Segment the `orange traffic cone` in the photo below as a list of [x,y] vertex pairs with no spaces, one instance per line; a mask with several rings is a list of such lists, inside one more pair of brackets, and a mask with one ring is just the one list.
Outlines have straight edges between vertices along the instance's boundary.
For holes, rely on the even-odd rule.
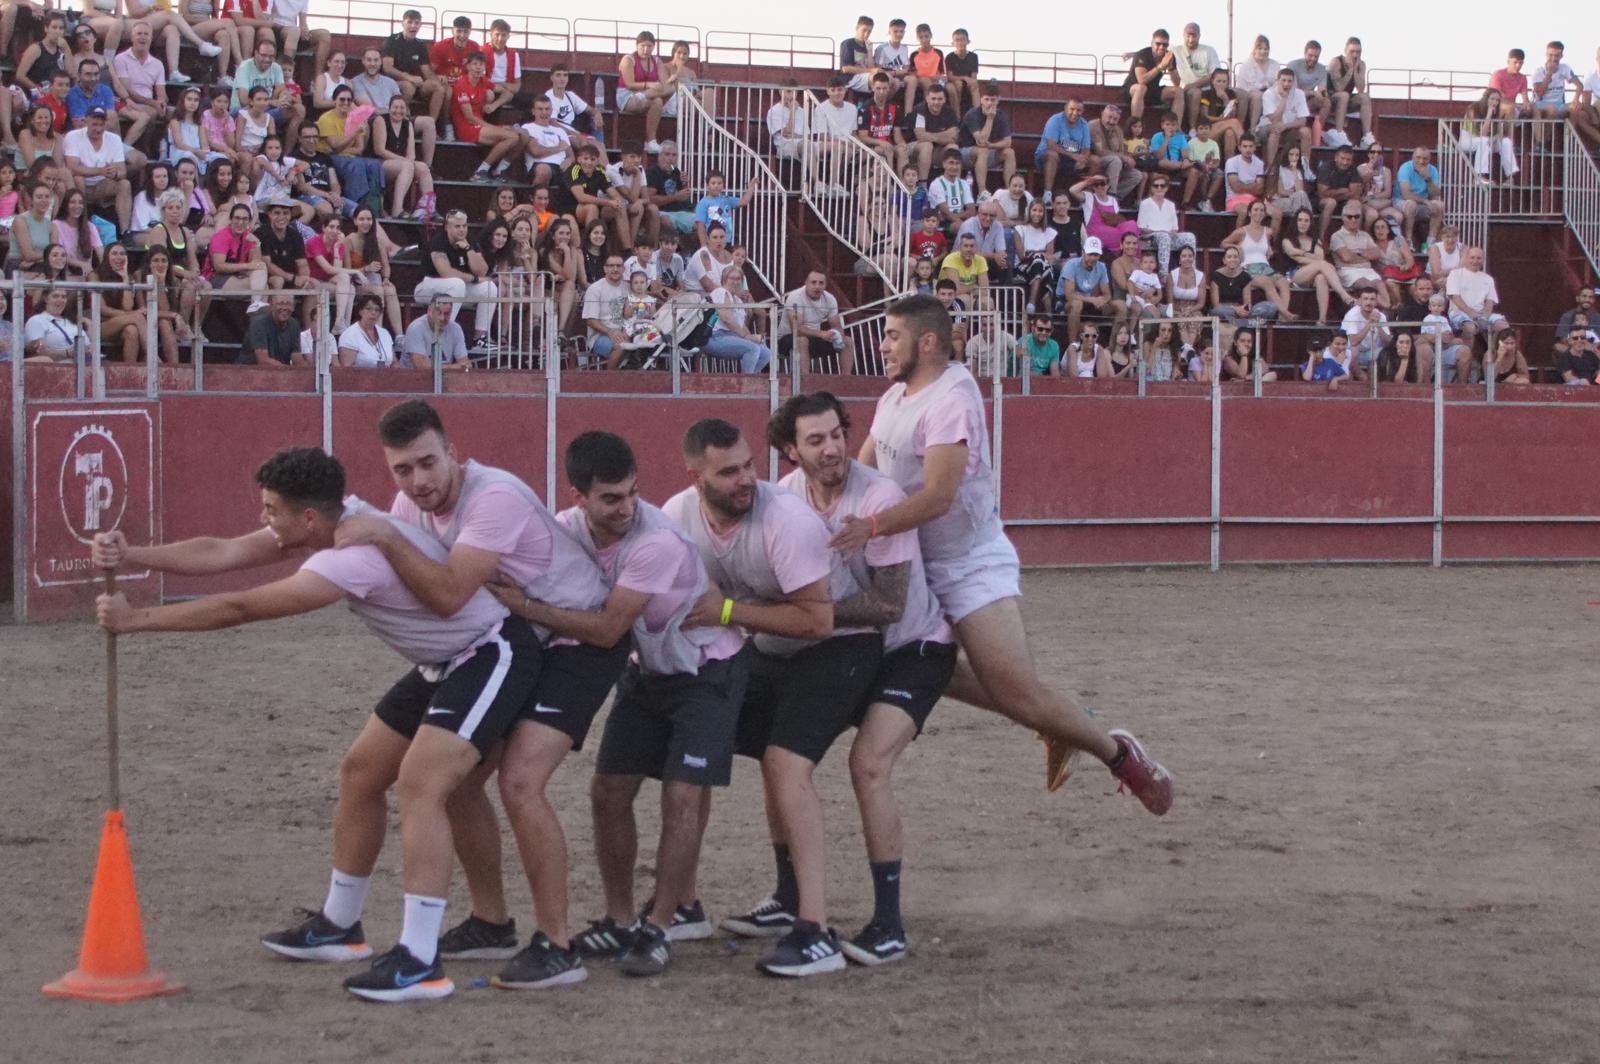
[[122,1002],[178,992],[184,988],[149,970],[128,842],[122,812],[114,809],[106,813],[78,967],[42,989],[46,995],[101,1001]]

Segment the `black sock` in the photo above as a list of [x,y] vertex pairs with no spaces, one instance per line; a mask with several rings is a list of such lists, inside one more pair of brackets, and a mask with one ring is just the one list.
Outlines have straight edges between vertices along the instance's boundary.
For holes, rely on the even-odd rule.
[[1117,751],[1115,755],[1107,764],[1108,768],[1114,772],[1119,769],[1126,759],[1128,751],[1128,747],[1119,740],[1116,740],[1116,745]]
[[773,895],[787,913],[794,914],[798,909],[798,886],[788,844],[773,844],[777,876],[777,885]]
[[900,903],[900,877],[902,862],[896,860],[870,863],[875,899],[873,922],[897,928],[902,926]]

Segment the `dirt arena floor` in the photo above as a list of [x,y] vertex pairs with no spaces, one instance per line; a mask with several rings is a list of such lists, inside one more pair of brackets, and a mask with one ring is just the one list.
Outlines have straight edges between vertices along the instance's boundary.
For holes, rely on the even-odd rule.
[[[254,941],[324,895],[337,761],[377,695],[400,668],[343,610],[225,634],[124,639],[124,789],[148,937],[156,964],[189,983],[187,995],[128,1006],[96,1006],[43,998],[37,988],[74,963],[103,802],[101,639],[88,625],[0,629],[6,687],[4,771],[0,771],[0,880],[13,911],[1,924],[0,1060],[15,1062],[543,1061],[570,1062],[1066,1061],[1071,1062],[1592,1061],[1600,1058],[1596,963],[1596,673],[1600,569],[1326,569],[1031,573],[1025,586],[1035,653],[1047,678],[1138,733],[1176,774],[1178,803],[1163,821],[1149,817],[1096,767],[1045,795],[1039,743],[1003,720],[946,702],[901,766],[898,789],[907,821],[906,913],[914,951],[908,963],[790,983],[756,973],[757,947],[723,940],[682,946],[667,977],[638,984],[601,965],[581,987],[521,995],[472,986],[493,964],[451,964],[459,992],[444,1002],[386,1007],[359,1003],[339,989],[340,970],[281,961]],[[772,877],[755,772],[745,763],[715,812],[700,883],[714,918],[761,898]],[[820,774],[829,816],[833,921],[853,932],[870,912],[870,886],[842,757],[831,757]],[[593,746],[558,775],[557,794],[574,852],[574,916],[599,913],[585,794]],[[399,929],[398,851],[392,845],[379,865],[367,913],[368,938],[385,949]],[[466,914],[458,886],[448,921]]]

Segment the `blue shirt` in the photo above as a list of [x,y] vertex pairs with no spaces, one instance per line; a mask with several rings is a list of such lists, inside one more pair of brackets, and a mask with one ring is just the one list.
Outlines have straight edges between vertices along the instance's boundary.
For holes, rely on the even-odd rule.
[[1090,295],[1102,284],[1109,284],[1109,273],[1103,260],[1097,262],[1092,269],[1086,268],[1083,258],[1079,256],[1068,260],[1062,268],[1060,281],[1058,285],[1058,294],[1064,297],[1069,283],[1079,294]]
[[115,115],[116,100],[112,89],[104,83],[98,84],[92,97],[83,93],[79,84],[75,84],[70,88],[65,102],[69,118],[75,121],[86,118],[88,113],[95,108],[103,108],[109,116]]
[[1312,369],[1312,381],[1325,381],[1338,379],[1348,375],[1348,371],[1337,360],[1327,357],[1319,357]]
[[1186,152],[1188,145],[1188,140],[1185,134],[1180,131],[1174,133],[1170,141],[1167,140],[1164,132],[1158,132],[1151,140],[1151,154],[1159,159],[1176,162],[1183,161],[1186,157]]
[[1436,185],[1439,181],[1439,170],[1431,163],[1426,166],[1426,174],[1420,174],[1412,161],[1408,160],[1399,167],[1394,189],[1393,198],[1396,203],[1402,201],[1401,186],[1408,186],[1413,194],[1424,199],[1428,197],[1430,180]]
[[733,216],[739,201],[739,197],[726,193],[719,197],[704,196],[698,201],[694,210],[695,220],[702,225],[708,227],[713,222],[719,222],[726,228],[728,245],[732,246],[734,239]]
[[1045,142],[1053,142],[1073,153],[1088,151],[1091,146],[1091,131],[1088,121],[1080,117],[1076,123],[1069,124],[1064,113],[1058,112],[1048,119],[1044,127],[1040,144],[1037,154],[1042,155],[1046,153]]

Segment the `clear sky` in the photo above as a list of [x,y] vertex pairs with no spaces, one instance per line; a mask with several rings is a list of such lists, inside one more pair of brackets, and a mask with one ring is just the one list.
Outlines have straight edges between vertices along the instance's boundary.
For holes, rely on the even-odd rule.
[[[1505,9],[1486,0],[1466,0],[1445,13],[1437,5],[1351,4],[1355,17],[1341,19],[1334,14],[1341,5],[1260,0],[1239,0],[1235,5],[1234,58],[1244,58],[1256,33],[1264,33],[1273,41],[1273,57],[1281,62],[1297,57],[1307,38],[1323,42],[1325,57],[1353,33],[1363,39],[1365,56],[1370,68],[1406,68],[1489,72],[1503,65],[1507,49],[1520,46],[1528,53],[1530,66],[1539,61],[1548,40],[1561,39],[1567,44],[1567,61],[1581,78],[1594,68],[1600,25],[1589,8],[1566,9],[1544,0],[1529,8]],[[1203,40],[1227,56],[1227,4],[1222,0],[1191,4],[1157,3],[1132,16],[1115,3],[1079,8],[1085,18],[1063,5],[1042,3],[960,4],[944,0],[885,8],[855,0],[800,0],[796,3],[756,8],[684,5],[681,19],[702,30],[795,34],[831,38],[835,51],[839,40],[851,34],[857,16],[867,13],[877,21],[874,40],[882,40],[890,18],[903,17],[913,27],[924,20],[934,29],[934,44],[946,49],[951,30],[960,24],[970,30],[973,50],[1047,50],[1101,55],[1118,54],[1147,45],[1150,32],[1159,25],[1178,38],[1186,21],[1200,22]],[[661,5],[647,0],[607,0],[605,16],[619,21],[660,19]]]

